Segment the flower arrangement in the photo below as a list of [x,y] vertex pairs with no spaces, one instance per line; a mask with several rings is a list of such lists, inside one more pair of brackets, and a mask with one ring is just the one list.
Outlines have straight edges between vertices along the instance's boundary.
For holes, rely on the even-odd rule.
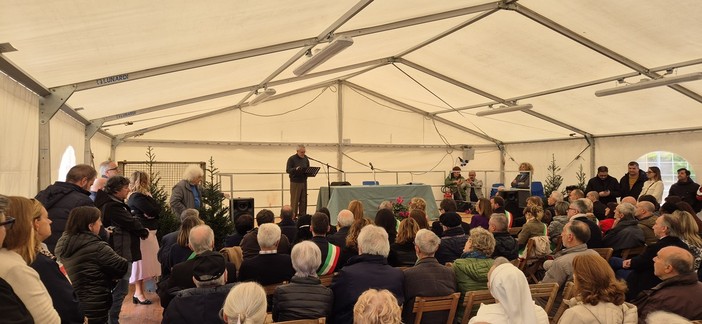
[[408,208],[407,206],[403,204],[404,200],[403,197],[398,197],[392,205],[393,209],[392,209],[394,214],[396,218],[400,221],[408,217],[409,215]]

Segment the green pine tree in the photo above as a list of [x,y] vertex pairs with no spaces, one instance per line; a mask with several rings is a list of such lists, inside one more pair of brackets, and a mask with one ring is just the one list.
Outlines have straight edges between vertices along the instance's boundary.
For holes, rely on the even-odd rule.
[[559,174],[561,169],[560,167],[556,165],[555,154],[552,154],[552,159],[551,164],[547,167],[548,174],[545,180],[544,189],[546,197],[550,197],[551,193],[558,190],[563,181],[563,177]]
[[585,192],[585,190],[587,179],[586,174],[584,173],[582,164],[580,164],[579,169],[580,170],[576,173],[576,177],[578,182],[577,184],[578,188],[584,192]]
[[161,213],[159,216],[159,222],[157,236],[159,242],[164,235],[177,230],[180,225],[179,217],[175,216],[168,203],[168,195],[163,185],[158,185],[161,179],[159,171],[154,171],[154,163],[156,159],[156,156],[151,146],[148,146],[146,155],[148,171],[150,182],[150,187],[149,189],[153,198],[158,202],[161,207]]
[[229,207],[223,205],[224,195],[221,191],[221,184],[216,181],[216,176],[219,172],[214,165],[214,159],[211,157],[209,161],[209,165],[206,171],[206,175],[201,195],[202,203],[199,209],[201,217],[205,223],[211,227],[215,235],[215,249],[218,250],[223,247],[225,238],[232,232],[234,227],[229,216]]

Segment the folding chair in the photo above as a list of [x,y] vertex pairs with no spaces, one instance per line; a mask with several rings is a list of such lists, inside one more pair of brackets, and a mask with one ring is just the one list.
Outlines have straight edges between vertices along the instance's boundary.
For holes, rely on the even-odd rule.
[[537,257],[532,254],[535,250],[535,243],[534,238],[530,238],[527,243],[525,250],[525,256],[519,259],[520,261],[518,268],[523,271],[529,283],[534,284],[540,281],[536,276],[537,272],[541,269],[546,257],[542,256]]
[[414,306],[412,312],[416,313],[415,324],[420,324],[424,313],[429,312],[444,311],[448,311],[449,313],[446,324],[452,324],[456,313],[458,303],[460,296],[460,291],[446,296],[432,297],[425,297],[417,296],[415,299]]
[[464,314],[462,319],[461,324],[467,324],[469,321],[475,314],[473,311],[474,306],[478,306],[481,304],[491,304],[495,303],[495,299],[488,290],[480,290],[476,291],[472,291],[466,292],[463,305],[458,307],[464,307]]
[[559,286],[558,283],[538,283],[529,285],[530,291],[533,299],[540,298],[547,298],[547,302],[544,308],[545,312],[548,314],[553,306],[557,295]]
[[621,256],[623,260],[630,259],[631,257],[639,255],[643,253],[646,247],[647,246],[640,246],[642,247],[631,248],[622,250]]
[[613,249],[611,248],[593,248],[592,250],[596,251],[601,256],[607,261],[609,261],[613,253]]
[[569,300],[574,297],[574,282],[570,281],[566,283],[562,296],[563,296],[563,301],[560,305],[556,313],[550,322],[553,324],[557,324],[560,318],[563,314],[569,307],[569,306],[565,301]]
[[330,273],[332,274],[323,275],[319,277],[320,280],[322,285],[326,287],[330,287],[335,273]]

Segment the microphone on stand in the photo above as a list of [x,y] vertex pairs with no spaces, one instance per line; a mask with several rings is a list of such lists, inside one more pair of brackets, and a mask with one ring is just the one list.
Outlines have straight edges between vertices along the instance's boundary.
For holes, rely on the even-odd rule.
[[373,169],[374,171],[374,167],[372,163],[373,162],[369,162],[369,165],[372,171]]

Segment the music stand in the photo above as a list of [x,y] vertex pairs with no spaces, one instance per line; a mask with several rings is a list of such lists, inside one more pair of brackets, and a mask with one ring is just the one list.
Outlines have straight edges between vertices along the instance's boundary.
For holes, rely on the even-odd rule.
[[318,173],[320,169],[320,167],[308,167],[303,170],[304,174],[308,177],[315,177]]

